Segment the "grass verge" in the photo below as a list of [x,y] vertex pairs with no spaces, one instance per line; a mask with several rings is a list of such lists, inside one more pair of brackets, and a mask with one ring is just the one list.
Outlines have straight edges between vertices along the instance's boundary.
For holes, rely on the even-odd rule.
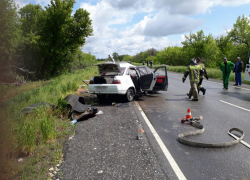
[[[0,134],[0,135],[4,134],[4,138],[0,138],[0,148],[6,150],[1,153],[0,174],[0,179],[49,179],[49,168],[54,167],[61,162],[63,157],[62,150],[65,139],[74,133],[74,127],[69,124],[67,105],[63,98],[70,94],[78,94],[77,90],[79,86],[84,84],[81,80],[89,80],[92,76],[97,74],[97,67],[91,67],[83,70],[77,70],[71,73],[65,74],[53,79],[46,81],[31,82],[24,86],[18,87],[13,86],[9,87],[1,86],[0,90],[2,93],[1,110],[2,114],[5,113],[1,120],[1,129],[5,130],[6,132]],[[55,106],[40,106],[32,111],[31,113],[24,113],[23,109],[28,106],[43,102],[43,101],[51,104]]]

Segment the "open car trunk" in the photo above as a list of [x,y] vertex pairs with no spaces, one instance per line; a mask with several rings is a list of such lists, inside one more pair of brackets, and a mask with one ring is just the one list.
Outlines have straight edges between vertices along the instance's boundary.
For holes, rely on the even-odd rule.
[[114,79],[114,76],[96,76],[95,78],[94,76],[94,80],[93,84],[112,84]]

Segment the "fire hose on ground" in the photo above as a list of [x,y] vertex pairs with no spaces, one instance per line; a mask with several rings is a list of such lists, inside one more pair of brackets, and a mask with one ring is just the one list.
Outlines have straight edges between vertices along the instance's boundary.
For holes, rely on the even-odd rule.
[[[228,132],[229,135],[236,139],[236,140],[228,142],[218,143],[206,143],[196,142],[189,140],[185,139],[185,137],[197,135],[203,133],[205,130],[203,126],[196,121],[203,119],[202,116],[198,117],[192,117],[191,115],[191,111],[192,110],[188,109],[188,116],[187,114],[185,119],[184,117],[181,121],[183,123],[187,122],[188,123],[192,126],[196,128],[198,128],[198,130],[186,132],[182,133],[178,135],[178,141],[181,143],[189,146],[207,148],[219,148],[232,146],[240,142],[249,148],[250,148],[250,145],[245,142],[242,140],[244,137],[245,133],[241,130],[237,128],[231,128]],[[242,135],[239,137],[235,136],[232,132],[234,131],[239,133]]]

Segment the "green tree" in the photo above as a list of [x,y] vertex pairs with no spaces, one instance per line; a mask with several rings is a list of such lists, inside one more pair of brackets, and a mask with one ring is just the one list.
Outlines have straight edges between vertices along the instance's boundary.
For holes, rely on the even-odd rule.
[[[235,24],[234,24],[232,29],[228,33],[228,35],[234,43],[234,45],[238,46],[237,49],[241,49],[241,51],[234,55],[237,56],[241,56],[241,58],[246,64],[248,61],[248,51],[250,51],[250,22],[249,18],[243,15],[242,17],[238,17]],[[245,45],[245,49],[244,46],[241,45]]]
[[173,47],[169,47],[165,48],[162,50],[158,52],[156,58],[159,63],[164,64],[176,66],[187,65],[188,63],[185,57],[185,54],[182,47],[179,47],[175,46]]
[[18,44],[20,35],[18,25],[19,25],[16,5],[13,0],[1,0],[0,3],[0,73],[1,71],[0,81],[5,81],[9,80],[9,76],[10,68],[16,66],[17,63],[18,65],[18,57],[15,56],[15,51],[17,44]]
[[158,51],[154,48],[151,48],[147,50],[146,53],[147,56],[156,56]]
[[203,61],[206,66],[211,67],[216,67],[218,64],[218,60],[222,57],[219,57],[220,52],[214,39],[211,34],[210,34],[206,36],[202,30],[201,30],[196,33],[190,33],[190,35],[189,36],[185,35],[185,41],[182,42],[183,46],[183,49],[187,55],[188,60],[191,58],[199,57],[202,58]]
[[157,63],[158,65],[158,62],[155,56],[148,56],[146,59],[146,61],[150,62],[150,61],[154,62],[152,63],[156,65]]
[[119,54],[115,52],[112,54],[112,55],[115,61],[118,61]]
[[139,53],[138,53],[134,56],[133,56],[131,60],[134,62],[141,63],[146,60],[146,52],[141,52]]
[[202,58],[201,61],[203,61],[206,67],[212,67],[210,68],[214,67],[214,68],[219,66],[219,65],[222,61],[222,57],[220,55],[220,51],[217,45],[215,40],[214,39],[210,39],[210,41],[208,43],[204,44],[203,51],[201,58]]
[[223,57],[227,57],[230,60],[236,60],[234,59],[238,56],[240,56],[244,59],[248,58],[247,57],[247,49],[245,45],[243,44],[234,43],[229,36],[220,36],[219,38],[215,39],[217,45],[220,51],[220,61],[221,59],[221,62]]
[[39,22],[41,25],[41,30],[39,33],[39,44],[38,44],[40,51],[42,65],[41,70],[41,78],[47,77],[46,78],[60,74],[64,71],[67,70],[69,65],[72,60],[69,57],[77,51],[79,47],[85,44],[86,38],[87,37],[92,35],[93,30],[91,26],[91,21],[89,17],[89,13],[83,9],[78,9],[72,16],[72,11],[75,0],[51,0],[51,5],[47,5],[49,6],[44,8],[47,10],[43,12]]
[[125,55],[123,58],[124,63],[125,62],[129,62],[130,61],[131,62],[132,57],[129,55]]
[[233,26],[233,30],[232,28],[230,32],[228,32],[228,36],[230,37],[232,41],[237,43],[240,44],[245,44],[249,50],[250,44],[250,19],[243,15],[242,17],[238,17],[235,24]]
[[26,69],[30,71],[34,71],[38,73],[40,71],[41,67],[41,53],[40,55],[41,50],[39,48],[39,38],[40,38],[39,34],[41,30],[41,26],[39,21],[41,17],[42,13],[44,13],[44,11],[40,5],[38,5],[28,4],[19,10],[20,20],[20,24],[21,22],[20,28],[22,31],[22,36],[18,51],[18,52],[21,56],[20,57]]
[[207,36],[205,36],[204,32],[201,30],[196,33],[190,33],[190,35],[185,35],[185,41],[182,42],[183,46],[183,48],[188,50],[189,52],[190,50],[190,57],[188,58],[197,57],[202,57],[204,52],[204,48],[205,44],[209,43],[212,39],[213,39],[211,34],[210,34]]

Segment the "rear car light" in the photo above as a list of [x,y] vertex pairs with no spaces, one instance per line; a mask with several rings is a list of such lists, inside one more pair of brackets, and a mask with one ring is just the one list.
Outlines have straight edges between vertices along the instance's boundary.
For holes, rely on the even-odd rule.
[[90,79],[89,84],[94,84],[93,80],[91,80]]
[[113,83],[111,84],[121,84],[121,81],[119,80],[113,80]]
[[160,82],[164,82],[162,81],[167,77],[163,76],[157,76],[157,82],[162,83]]
[[161,83],[162,81],[163,83],[163,79],[158,79],[157,77],[157,82]]

